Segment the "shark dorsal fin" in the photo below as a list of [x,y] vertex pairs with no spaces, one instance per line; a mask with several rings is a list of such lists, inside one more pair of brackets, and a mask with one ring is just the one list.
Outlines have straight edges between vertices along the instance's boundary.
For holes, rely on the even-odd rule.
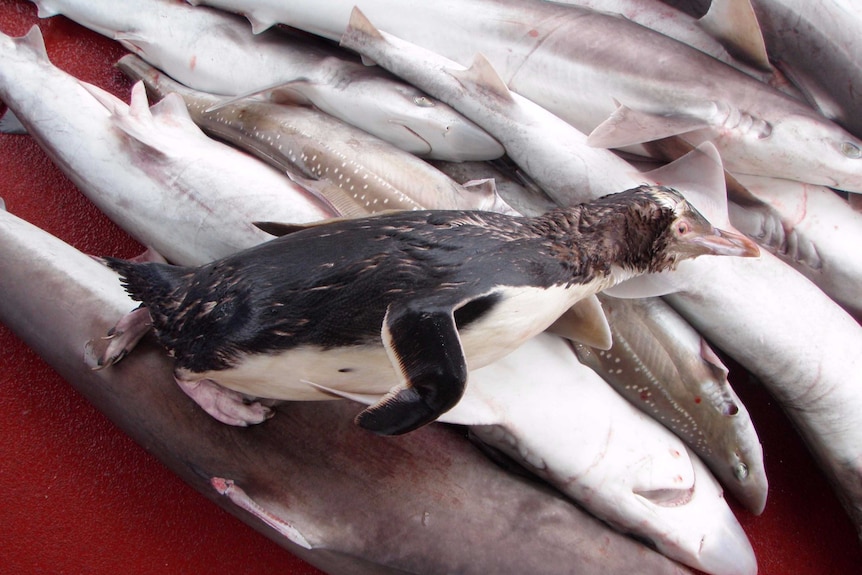
[[759,22],[750,0],[712,0],[709,9],[705,15],[697,21],[698,25],[720,42],[730,54],[741,60],[767,71],[772,70]]
[[355,30],[371,38],[385,41],[385,37],[380,31],[365,15],[357,6],[354,6],[351,12],[348,24],[348,29]]
[[473,62],[469,68],[465,70],[450,70],[450,74],[457,79],[463,84],[468,84],[480,88],[484,91],[489,93],[500,99],[507,101],[512,101],[513,97],[506,83],[501,77],[488,59],[482,53],[477,53],[474,57]]
[[726,229],[730,227],[727,209],[727,196],[723,164],[716,148],[711,142],[705,142],[671,163],[643,174],[655,183],[674,188],[682,192],[688,201],[715,226]]

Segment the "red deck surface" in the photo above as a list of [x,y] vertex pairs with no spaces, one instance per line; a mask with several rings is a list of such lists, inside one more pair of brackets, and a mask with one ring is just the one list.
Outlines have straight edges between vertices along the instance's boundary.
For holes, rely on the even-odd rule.
[[[319,573],[197,494],[112,424],[0,324],[0,524],[4,540],[0,548],[0,573],[81,573],[113,575],[117,573],[264,573],[307,574]],[[763,443],[771,489],[765,513],[757,518],[733,506],[754,547],[762,575],[846,575],[862,572],[862,552],[853,529],[826,482],[783,414],[743,370],[736,369],[730,378],[752,414]],[[133,257],[143,249],[93,207],[59,171],[28,136],[0,136],[0,193],[10,212],[32,222],[87,253]],[[22,36],[36,21],[41,26],[51,58],[60,68],[127,99],[129,82],[111,66],[125,51],[117,44],[59,17],[38,22],[33,4],[22,0],[0,0],[0,32]]]

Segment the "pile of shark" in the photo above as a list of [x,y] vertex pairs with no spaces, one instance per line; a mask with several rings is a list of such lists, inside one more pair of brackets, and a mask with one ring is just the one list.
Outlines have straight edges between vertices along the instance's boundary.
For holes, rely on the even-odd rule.
[[[0,35],[0,99],[8,108],[0,122],[2,132],[26,131],[99,209],[159,258],[184,270],[217,268],[262,247],[356,222],[406,226],[397,214],[458,209],[453,228],[479,213],[489,221],[538,221],[547,211],[592,204],[625,190],[673,190],[709,222],[712,251],[697,251],[666,269],[608,279],[540,324],[503,318],[492,339],[469,334],[511,291],[484,292],[455,313],[447,361],[461,342],[453,332],[457,317],[465,348],[497,345],[496,333],[511,324],[524,327],[514,343],[463,369],[466,386],[446,407],[407,427],[386,420],[387,428],[409,433],[384,439],[353,423],[374,429],[378,414],[440,399],[435,386],[379,384],[399,377],[398,365],[411,382],[405,330],[423,347],[424,323],[389,306],[382,327],[381,370],[388,373],[365,386],[339,384],[338,377],[307,382],[289,394],[246,393],[178,376],[181,357],[148,334],[130,278],[0,209],[0,319],[131,436],[185,480],[326,573],[689,573],[752,575],[758,571],[752,547],[725,499],[725,490],[745,508],[758,515],[767,504],[768,484],[755,422],[729,383],[723,352],[760,380],[793,420],[855,525],[862,534],[862,9],[848,0],[725,0],[662,3],[657,0],[33,0],[42,19],[60,15],[118,42],[129,51],[116,65],[134,84],[128,100],[80,80],[53,66],[36,25],[23,37]],[[319,350],[303,351],[304,362],[330,363]],[[674,220],[680,235],[696,220]]]

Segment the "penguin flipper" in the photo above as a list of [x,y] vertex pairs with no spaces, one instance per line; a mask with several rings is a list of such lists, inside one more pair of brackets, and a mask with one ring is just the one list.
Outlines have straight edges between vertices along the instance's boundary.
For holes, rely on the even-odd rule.
[[457,404],[464,392],[468,372],[465,357],[451,308],[430,309],[414,306],[397,306],[393,304],[388,309],[383,323],[382,334],[383,343],[394,365],[405,379],[405,383],[393,389],[378,402],[361,412],[356,418],[356,423],[368,430],[385,435],[401,435],[433,421]]

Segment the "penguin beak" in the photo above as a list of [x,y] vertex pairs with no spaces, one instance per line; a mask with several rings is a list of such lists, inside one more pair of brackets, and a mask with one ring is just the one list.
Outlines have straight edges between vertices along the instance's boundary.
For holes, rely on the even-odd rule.
[[758,257],[760,254],[760,250],[757,244],[747,237],[741,234],[712,227],[711,233],[703,233],[687,238],[691,243],[701,248],[703,254],[732,256],[745,257]]

